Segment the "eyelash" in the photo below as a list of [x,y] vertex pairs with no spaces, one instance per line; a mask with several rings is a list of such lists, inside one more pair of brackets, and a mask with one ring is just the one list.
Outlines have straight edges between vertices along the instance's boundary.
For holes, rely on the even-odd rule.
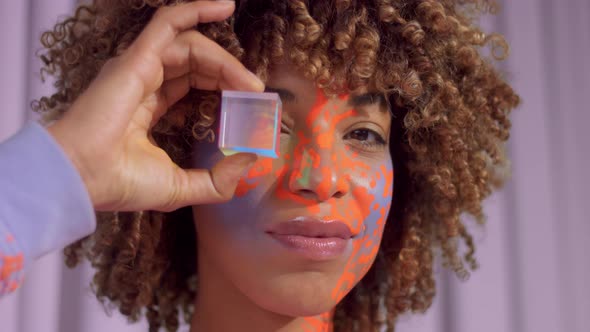
[[[344,136],[344,139],[351,139],[356,141],[358,143],[354,143],[361,149],[372,151],[376,151],[381,149],[386,146],[387,142],[380,134],[373,130],[366,128],[358,128],[351,131]],[[368,140],[364,140],[356,139],[351,137],[356,131],[357,135],[360,132],[365,132],[370,135],[374,135],[374,141],[370,142]],[[290,130],[288,126],[284,123],[282,123],[280,133],[284,133],[289,134]]]
[[286,134],[290,133],[290,130],[288,126],[283,122],[281,124],[280,133],[288,133]]
[[[386,146],[387,142],[382,136],[375,131],[367,128],[359,128],[353,130],[344,136],[345,139],[350,138],[358,142],[354,144],[360,145],[360,148],[363,149],[373,151],[379,150]],[[374,141],[362,140],[350,137],[355,133],[359,134],[359,132],[367,133],[369,135],[374,135]]]

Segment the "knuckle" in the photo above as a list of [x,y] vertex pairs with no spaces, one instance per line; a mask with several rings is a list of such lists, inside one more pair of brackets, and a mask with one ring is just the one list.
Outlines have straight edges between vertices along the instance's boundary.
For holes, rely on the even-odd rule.
[[210,185],[212,189],[212,195],[211,199],[216,202],[227,202],[232,198],[233,194],[227,190],[227,186],[220,182],[210,169],[209,174],[209,178],[212,180]]
[[199,86],[199,80],[196,74],[192,72],[188,75],[189,81],[189,83],[192,88],[195,88]]
[[159,209],[160,211],[165,212],[171,212],[175,210],[176,209],[176,205],[178,200],[176,190],[172,190],[171,193],[168,198],[165,202]]
[[164,203],[160,209],[165,212],[170,212],[176,210],[179,203],[182,198],[181,195],[181,184],[177,176],[175,178],[168,194],[168,196]]

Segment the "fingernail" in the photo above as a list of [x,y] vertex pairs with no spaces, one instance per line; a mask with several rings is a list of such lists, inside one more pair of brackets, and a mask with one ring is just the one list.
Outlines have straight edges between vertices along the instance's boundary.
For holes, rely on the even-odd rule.
[[260,91],[263,91],[265,86],[263,82],[261,81],[259,77],[256,76],[253,72],[249,71],[248,72],[252,78],[254,84],[256,89]]
[[235,1],[233,0],[215,0],[214,3],[215,3],[222,6],[235,8]]
[[242,178],[246,176],[248,174],[255,162],[251,162],[246,165],[242,171],[240,178]]
[[255,163],[257,160],[257,156],[253,154],[244,154],[243,160],[240,160],[240,163],[243,163],[242,169],[240,173],[240,178],[244,177]]

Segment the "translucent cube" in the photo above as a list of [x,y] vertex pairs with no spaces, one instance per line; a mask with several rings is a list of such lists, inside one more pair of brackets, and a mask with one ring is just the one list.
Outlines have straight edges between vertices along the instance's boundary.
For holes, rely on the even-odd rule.
[[219,148],[226,156],[239,152],[247,152],[266,157],[277,158],[279,153],[279,145],[282,105],[280,98],[277,93],[258,93],[235,91],[223,91],[222,96],[219,135]]

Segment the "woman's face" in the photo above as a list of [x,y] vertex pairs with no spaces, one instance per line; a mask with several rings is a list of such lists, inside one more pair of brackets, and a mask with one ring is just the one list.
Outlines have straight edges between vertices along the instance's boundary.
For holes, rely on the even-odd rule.
[[[227,203],[193,207],[198,236],[200,273],[215,274],[260,307],[278,313],[291,316],[308,316],[328,312],[361,280],[373,262],[378,250],[392,197],[393,185],[393,167],[389,149],[390,113],[380,96],[369,94],[341,95],[330,99],[311,81],[307,80],[290,66],[282,65],[273,69],[267,83],[267,90],[280,93],[283,104],[279,159],[260,158],[238,184],[235,197]],[[195,159],[195,167],[210,167],[222,157],[215,143],[198,143]]]

